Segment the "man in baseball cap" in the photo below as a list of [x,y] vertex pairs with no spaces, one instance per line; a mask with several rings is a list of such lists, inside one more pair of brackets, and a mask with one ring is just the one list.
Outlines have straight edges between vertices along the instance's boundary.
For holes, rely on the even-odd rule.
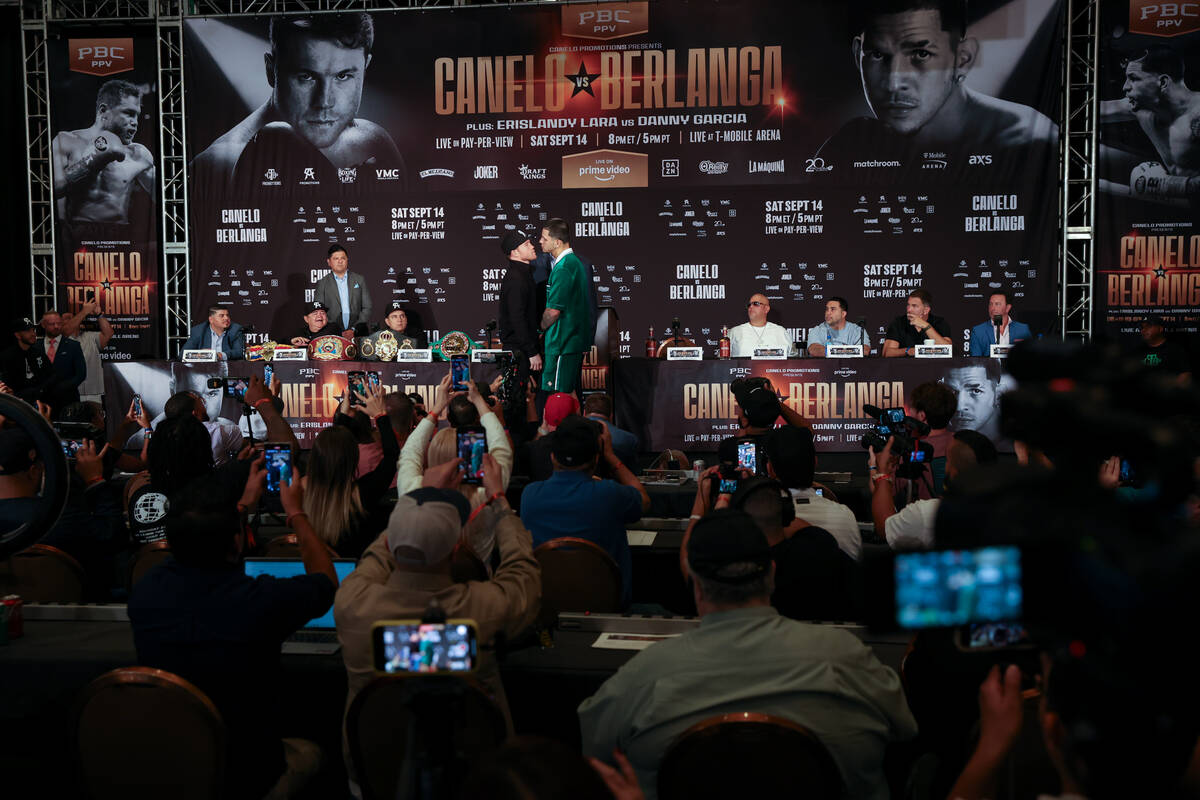
[[492,645],[499,633],[513,639],[533,622],[540,605],[541,581],[539,566],[532,553],[531,537],[507,503],[501,471],[490,454],[483,455],[483,484],[489,500],[476,511],[475,523],[491,527],[501,561],[488,581],[456,582],[451,573],[454,551],[470,513],[468,502],[457,490],[462,481],[461,459],[454,459],[424,471],[421,488],[401,496],[389,520],[388,528],[367,548],[355,569],[340,585],[334,604],[334,614],[349,684],[348,710],[356,694],[374,678],[372,627],[379,620],[420,620],[435,599],[450,619],[469,619],[475,621],[480,653],[477,677],[508,717],[507,703]]
[[888,784],[881,767],[887,742],[914,737],[917,727],[895,672],[881,664],[868,647],[846,630],[794,621],[781,616],[770,604],[774,570],[766,537],[747,513],[722,508],[696,522],[684,539],[685,561],[701,623],[684,634],[655,643],[627,663],[578,709],[584,755],[608,761],[618,745],[632,764],[641,786],[656,786],[658,765],[670,745],[695,722],[730,710],[767,712],[805,725],[825,745],[844,779],[846,796],[882,799],[888,797]]
[[342,335],[342,329],[336,324],[330,321],[328,315],[329,308],[321,301],[314,301],[304,305],[303,326],[297,329],[297,334],[291,338],[290,342],[293,346],[302,347],[307,346],[310,340],[324,335]]
[[14,341],[0,353],[0,378],[15,394],[31,404],[40,399],[50,404],[52,408],[60,408],[78,400],[78,391],[59,379],[42,345],[38,340],[35,323],[28,317],[19,317],[10,321],[9,328]]
[[[500,289],[497,317],[498,333],[503,347],[513,351],[517,369],[516,384],[524,389],[531,372],[541,372],[543,365],[539,344],[538,325],[539,320],[537,290],[533,274],[533,263],[537,258],[537,251],[529,235],[525,231],[514,230],[505,234],[500,243],[500,248],[507,260],[506,269]],[[523,402],[525,393],[521,391],[515,402]]]

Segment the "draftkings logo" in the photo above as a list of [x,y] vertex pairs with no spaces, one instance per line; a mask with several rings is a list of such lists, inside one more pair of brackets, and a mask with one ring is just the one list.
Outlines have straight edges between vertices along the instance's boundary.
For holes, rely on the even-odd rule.
[[523,180],[546,180],[548,171],[546,168],[533,168],[525,164],[520,164],[518,170]]

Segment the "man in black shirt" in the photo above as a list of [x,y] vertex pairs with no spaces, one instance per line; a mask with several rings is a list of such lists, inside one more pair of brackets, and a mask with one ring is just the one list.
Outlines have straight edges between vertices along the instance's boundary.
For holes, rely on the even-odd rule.
[[326,614],[333,602],[338,580],[327,547],[316,535],[303,512],[300,483],[282,484],[281,501],[297,537],[306,574],[290,579],[245,576],[241,563],[246,534],[238,507],[252,510],[263,493],[266,475],[263,456],[253,462],[240,501],[217,474],[201,478],[171,497],[166,527],[172,556],[148,573],[133,589],[127,606],[140,664],[173,672],[199,687],[215,703],[225,722],[228,746],[225,797],[261,799],[285,775],[290,786],[313,774],[319,761],[313,744],[283,739],[277,726],[283,699],[273,696],[271,676],[279,674],[281,642],[311,619]]
[[1137,351],[1137,355],[1145,366],[1182,376],[1190,374],[1190,366],[1187,354],[1178,344],[1167,340],[1162,316],[1156,314],[1150,314],[1141,323],[1142,344]]
[[329,321],[327,305],[319,301],[315,301],[304,306],[305,313],[303,318],[304,324],[290,340],[291,345],[298,347],[305,347],[314,338],[327,335],[336,335],[341,336],[343,332],[339,325]]
[[932,295],[923,289],[916,289],[907,297],[906,314],[896,317],[887,329],[882,353],[883,357],[901,357],[914,355],[914,347],[930,339],[936,344],[951,344],[951,328],[944,318],[931,314]]
[[538,256],[531,238],[523,231],[511,231],[505,235],[500,244],[501,251],[507,256],[508,262],[506,272],[500,290],[500,305],[498,315],[498,333],[505,348],[513,350],[518,362],[518,384],[523,385],[529,371],[540,371],[542,367],[542,358],[538,351],[538,322],[536,289],[531,264]]

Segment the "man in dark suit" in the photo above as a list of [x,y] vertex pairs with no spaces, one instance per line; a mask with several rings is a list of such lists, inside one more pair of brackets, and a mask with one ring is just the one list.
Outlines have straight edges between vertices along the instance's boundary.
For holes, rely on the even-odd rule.
[[331,272],[318,281],[313,299],[327,307],[329,320],[341,328],[343,337],[350,338],[355,336],[355,328],[362,325],[363,336],[367,331],[366,327],[372,322],[372,301],[364,276],[348,271],[348,252],[340,245],[333,245],[329,248],[327,262]]
[[208,320],[193,327],[189,338],[183,347],[184,350],[197,349],[214,349],[221,360],[241,360],[244,356],[245,341],[243,327],[231,321],[230,313],[225,307],[213,306],[208,309]]
[[63,322],[60,313],[55,310],[48,310],[42,315],[41,326],[45,334],[43,345],[46,355],[62,382],[77,391],[78,387],[87,377],[86,361],[80,344],[63,334]]
[[39,400],[49,403],[52,408],[60,408],[78,400],[77,389],[57,373],[37,336],[35,323],[30,318],[22,317],[13,321],[9,329],[14,336],[15,342],[0,353],[0,380],[17,396],[32,404]]
[[[532,264],[537,258],[535,247],[528,235],[521,231],[511,231],[503,237],[500,247],[508,260],[505,276],[501,284],[498,317],[498,332],[503,346],[515,353],[517,372],[517,386],[524,387],[531,371],[540,372],[542,368],[542,357],[539,352],[538,331],[539,312],[537,308],[536,288],[532,272]],[[524,402],[523,391],[513,400]]]
[[[973,327],[971,333],[969,355],[975,357],[984,357],[990,355],[990,345],[996,344],[1009,345],[1033,337],[1028,325],[1009,318],[1012,308],[1011,299],[1007,291],[1000,290],[992,293],[989,298],[988,305],[989,320]],[[995,321],[999,318],[999,324]]]

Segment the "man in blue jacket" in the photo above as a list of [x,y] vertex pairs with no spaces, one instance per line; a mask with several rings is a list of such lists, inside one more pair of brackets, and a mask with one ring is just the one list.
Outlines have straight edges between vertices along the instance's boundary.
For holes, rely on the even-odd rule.
[[[990,345],[994,344],[1009,345],[1032,337],[1029,325],[1010,319],[1011,299],[1007,291],[996,291],[989,296],[988,311],[989,320],[972,328],[969,355],[973,357],[985,357],[990,355]],[[1002,318],[998,330],[995,322],[996,317]]]
[[244,356],[244,332],[242,326],[236,323],[232,323],[229,311],[224,307],[213,306],[208,309],[208,319],[206,323],[202,323],[193,327],[189,338],[183,347],[184,350],[197,349],[212,349],[217,351],[219,360],[241,360]]

